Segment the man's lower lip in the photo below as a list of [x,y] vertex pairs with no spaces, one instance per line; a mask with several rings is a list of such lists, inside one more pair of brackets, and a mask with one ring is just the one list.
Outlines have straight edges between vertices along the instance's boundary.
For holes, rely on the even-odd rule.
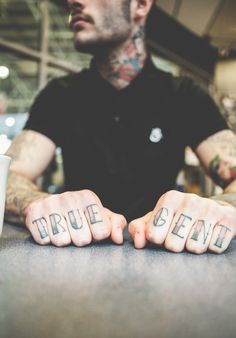
[[78,26],[83,26],[88,24],[88,21],[82,20],[76,20],[78,21],[74,22],[72,26],[74,27],[72,28],[76,28]]

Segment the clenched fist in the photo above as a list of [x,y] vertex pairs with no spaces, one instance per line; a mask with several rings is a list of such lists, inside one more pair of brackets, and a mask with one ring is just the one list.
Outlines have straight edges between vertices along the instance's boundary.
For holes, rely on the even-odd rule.
[[134,244],[136,248],[143,248],[147,241],[157,244],[162,245],[167,249],[174,252],[180,252],[185,249],[191,252],[199,254],[203,253],[209,250],[216,253],[221,253],[226,250],[231,240],[236,234],[236,208],[229,205],[222,205],[210,199],[200,197],[194,194],[184,193],[176,191],[170,191],[161,196],[152,212],[150,212],[141,218],[134,220],[129,224],[129,231],[134,240]]
[[123,231],[126,225],[126,221],[124,216],[111,212],[108,208],[104,208],[100,200],[96,194],[89,190],[81,190],[83,191],[70,192],[54,195],[32,202],[25,210],[25,222],[35,241],[42,245],[51,243],[58,247],[68,245],[72,242],[75,246],[84,246],[89,244],[93,240],[97,241],[105,239],[111,236],[114,243],[119,244],[123,243]]

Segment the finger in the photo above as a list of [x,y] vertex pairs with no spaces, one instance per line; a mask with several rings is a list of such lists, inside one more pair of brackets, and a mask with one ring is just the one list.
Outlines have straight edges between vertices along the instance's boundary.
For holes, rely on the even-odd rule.
[[47,222],[44,216],[43,215],[43,210],[40,203],[32,203],[27,209],[25,222],[26,226],[32,235],[36,243],[40,244],[41,245],[46,245],[50,243],[50,239],[47,227]]
[[111,238],[114,243],[118,244],[122,244],[123,242],[123,232],[127,224],[127,222],[124,216],[116,213],[111,212],[109,209],[105,208],[105,212],[106,211],[110,221],[111,225]]
[[142,217],[134,220],[129,223],[129,227],[128,228],[129,232],[133,239],[135,248],[140,249],[146,246],[147,240],[146,242],[145,230],[147,222],[151,214],[151,212],[149,212],[149,213]]
[[60,195],[61,210],[64,210],[64,214],[66,218],[68,228],[73,244],[79,247],[85,246],[91,243],[92,239],[92,235],[86,218],[84,214],[82,205],[78,195],[73,192],[67,192]]
[[233,230],[231,225],[225,225],[228,223],[224,223],[224,221],[217,223],[214,228],[208,249],[213,252],[216,253],[221,253],[225,251],[228,247],[233,237]]
[[177,191],[170,191],[165,194],[161,196],[156,205],[147,224],[146,231],[146,238],[151,242],[157,244],[163,244],[165,240],[169,230],[172,221],[176,211],[179,209],[183,199],[184,194]]
[[189,233],[186,243],[186,250],[193,253],[200,254],[206,252],[208,248],[212,235],[213,229],[219,218],[219,210],[218,212],[219,205],[213,201],[204,198],[203,201],[205,201],[205,207],[202,207],[200,218],[196,220],[192,228]]
[[83,207],[84,213],[86,217],[92,236],[94,240],[99,241],[105,239],[109,237],[111,233],[111,227],[109,219],[101,202],[97,195],[92,192],[93,191],[88,190],[84,190],[79,192],[80,197]]
[[53,195],[42,201],[42,207],[44,211],[44,216],[47,222],[48,226],[48,231],[52,244],[58,247],[66,246],[70,244],[71,242],[71,238],[67,225],[65,216],[63,211],[61,208],[60,201],[58,195]]
[[200,219],[196,221],[194,223],[192,228],[189,233],[186,243],[186,250],[193,253],[200,254],[206,252],[208,248],[212,234],[214,226],[216,222],[215,218],[211,218],[205,217],[205,219]]
[[181,252],[184,250],[186,241],[190,231],[198,217],[201,212],[203,203],[201,197],[193,194],[185,194],[184,198],[179,209],[176,213],[172,221],[167,235],[164,244],[165,248],[171,251],[176,252]]

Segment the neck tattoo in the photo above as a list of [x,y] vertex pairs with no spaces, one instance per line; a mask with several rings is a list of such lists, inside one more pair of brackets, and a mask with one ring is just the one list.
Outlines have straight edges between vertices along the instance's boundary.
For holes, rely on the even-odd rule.
[[115,88],[120,89],[124,88],[129,85],[132,81],[139,73],[142,69],[147,55],[145,43],[144,39],[145,37],[144,27],[142,25],[131,37],[129,40],[124,43],[121,47],[114,49],[108,53],[108,55],[97,62],[100,72],[104,78],[112,84]]

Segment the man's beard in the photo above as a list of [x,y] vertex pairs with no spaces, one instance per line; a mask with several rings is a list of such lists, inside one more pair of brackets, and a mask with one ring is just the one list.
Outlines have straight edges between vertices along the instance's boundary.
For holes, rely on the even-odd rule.
[[123,0],[121,6],[122,12],[125,20],[129,23],[130,23],[131,19],[131,10],[130,6],[131,4],[131,0]]
[[[120,24],[117,25],[117,27],[113,27],[114,32],[118,32],[119,33],[114,33],[108,38],[102,38],[101,36],[96,39],[92,41],[85,42],[79,43],[81,42],[77,41],[75,36],[74,45],[76,50],[82,53],[86,53],[90,54],[97,55],[105,53],[111,49],[124,42],[130,34],[130,30],[128,28],[131,21],[131,7],[130,9],[131,0],[121,0],[121,11],[122,15],[121,15],[123,23],[121,25],[127,24],[127,31],[120,34],[119,30]],[[111,20],[109,16],[103,18],[103,25],[108,28],[111,24]]]
[[110,41],[106,41],[102,40],[104,41],[99,41],[82,44],[78,42],[75,41],[74,44],[75,48],[78,52],[87,54],[91,54],[95,56],[99,56],[105,55],[111,50],[116,47],[124,41],[122,40],[117,41],[119,40],[113,41],[115,40]]
[[130,30],[128,30],[120,34],[114,34],[112,35],[108,38],[104,38],[98,37],[98,38],[91,41],[83,42],[77,41],[75,37],[74,44],[75,48],[78,52],[90,54],[95,55],[93,56],[104,55],[111,50],[122,44],[126,41],[130,34]]

